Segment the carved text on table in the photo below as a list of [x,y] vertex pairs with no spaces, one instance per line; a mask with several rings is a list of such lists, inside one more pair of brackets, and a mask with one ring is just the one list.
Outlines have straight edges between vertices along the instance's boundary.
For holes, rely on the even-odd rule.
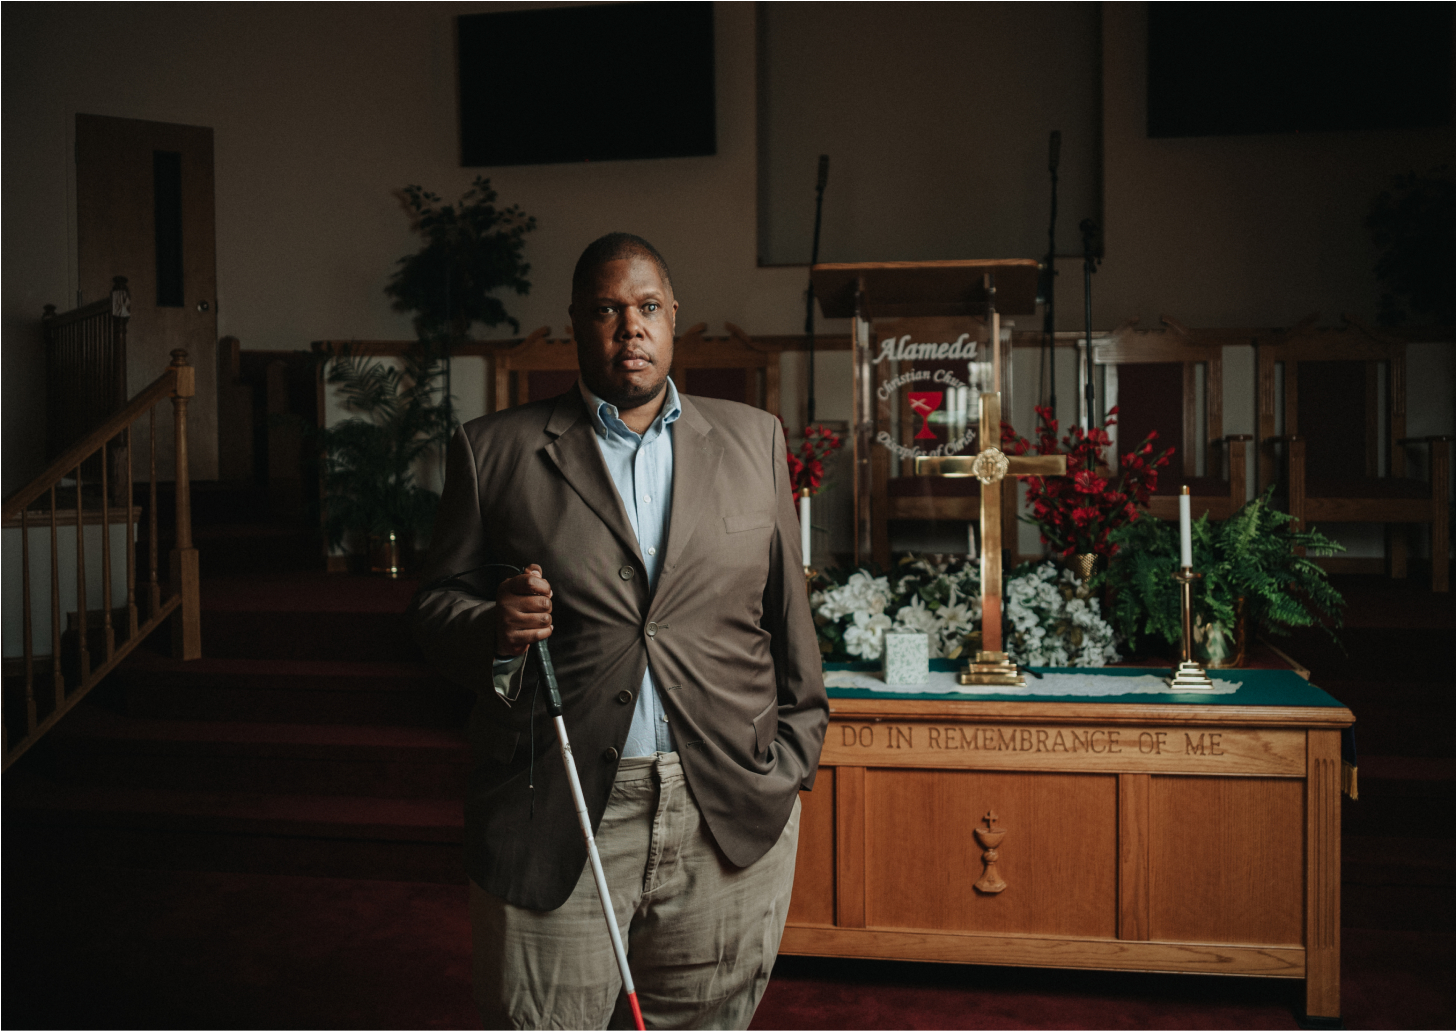
[[1151,726],[1039,725],[951,723],[834,721],[825,744],[824,762],[854,765],[1007,767],[1130,770],[1191,770],[1234,773],[1302,776],[1304,769],[1304,733],[1294,730]]

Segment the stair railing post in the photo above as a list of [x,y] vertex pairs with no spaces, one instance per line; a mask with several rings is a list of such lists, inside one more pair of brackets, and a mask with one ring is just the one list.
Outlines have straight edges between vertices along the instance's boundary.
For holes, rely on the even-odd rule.
[[187,444],[187,400],[195,394],[195,369],[187,364],[187,351],[179,349],[172,352],[176,381],[173,393],[174,414],[176,533],[175,546],[171,553],[171,574],[173,590],[180,595],[180,602],[172,620],[173,656],[184,661],[201,657],[200,612],[200,575],[197,549],[193,548],[190,508],[190,486]]

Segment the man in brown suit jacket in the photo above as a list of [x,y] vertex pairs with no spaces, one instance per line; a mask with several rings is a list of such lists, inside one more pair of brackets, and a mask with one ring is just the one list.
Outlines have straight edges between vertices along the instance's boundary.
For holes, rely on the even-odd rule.
[[[669,380],[676,306],[666,265],[649,243],[617,233],[591,244],[577,266],[571,309],[582,381],[565,394],[465,423],[452,442],[435,536],[409,616],[429,659],[456,681],[481,690],[470,723],[473,763],[467,806],[467,858],[476,942],[476,993],[487,1025],[600,1027],[613,1018],[619,987],[560,753],[528,665],[511,659],[548,636],[576,762],[648,1022],[687,1027],[746,1027],[768,978],[784,923],[797,837],[797,792],[811,789],[828,717],[817,643],[807,599],[783,435],[774,416],[738,403],[679,395]],[[482,571],[487,564],[510,564],[527,572]],[[650,478],[666,460],[665,491]],[[653,516],[652,491],[671,506]]]

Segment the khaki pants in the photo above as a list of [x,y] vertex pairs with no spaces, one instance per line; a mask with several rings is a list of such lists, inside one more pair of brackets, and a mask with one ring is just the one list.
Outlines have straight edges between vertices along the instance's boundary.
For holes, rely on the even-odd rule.
[[[596,839],[644,1016],[648,1028],[746,1028],[766,987],[777,954],[791,894],[799,825],[798,802],[778,842],[750,868],[738,869],[720,853],[692,797],[676,753],[622,760]],[[471,884],[475,998],[485,1028],[633,1028],[589,863],[567,902],[556,911],[542,912],[513,906]]]

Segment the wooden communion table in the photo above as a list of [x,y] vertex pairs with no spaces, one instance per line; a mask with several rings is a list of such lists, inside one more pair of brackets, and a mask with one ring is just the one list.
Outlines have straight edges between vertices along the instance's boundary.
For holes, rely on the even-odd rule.
[[[907,694],[831,688],[831,721],[814,792],[804,794],[795,888],[781,950],[787,954],[1093,969],[1187,972],[1304,979],[1309,1016],[1339,1016],[1341,730],[1355,721],[1349,710],[1290,670],[1222,671],[1243,686],[1228,695],[1123,695],[1081,699],[1028,695]],[[1110,669],[1106,677],[1146,674],[1146,670]]]

